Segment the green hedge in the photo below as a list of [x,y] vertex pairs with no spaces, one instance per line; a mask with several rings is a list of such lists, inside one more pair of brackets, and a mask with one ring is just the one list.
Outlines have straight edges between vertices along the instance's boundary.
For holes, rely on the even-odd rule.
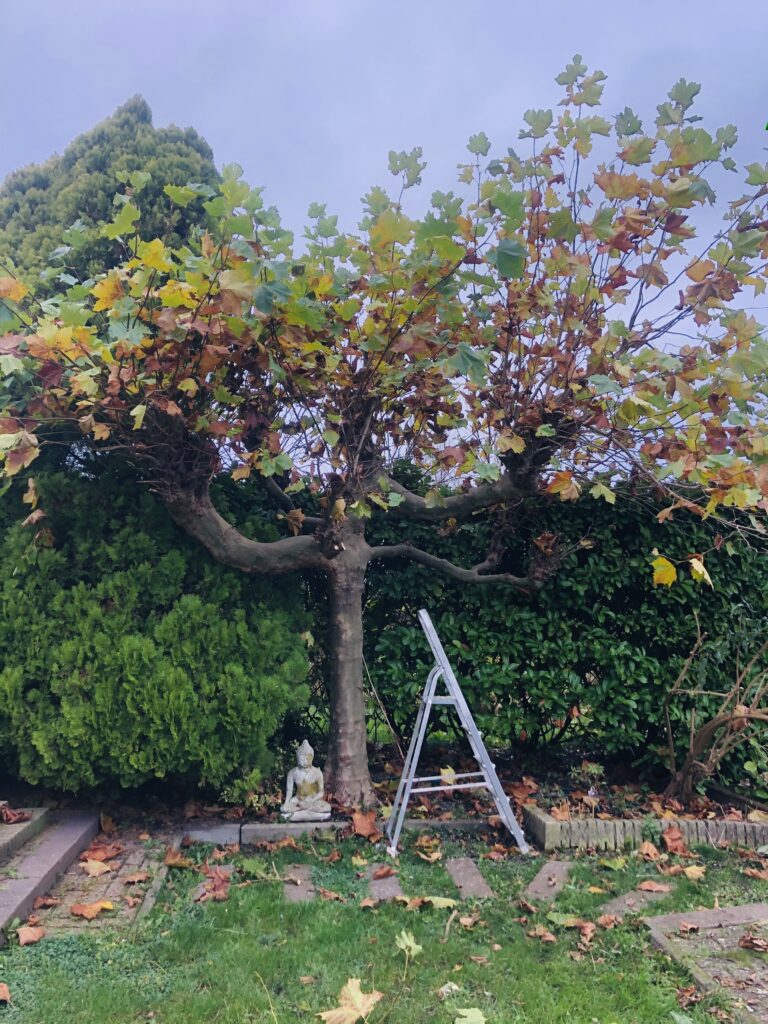
[[[301,634],[309,625],[296,579],[254,579],[217,564],[173,525],[164,510],[148,492],[114,467],[96,479],[81,479],[71,473],[53,473],[37,480],[48,519],[37,525],[50,530],[50,547],[44,534],[33,544],[34,530],[20,528],[18,495],[3,498],[5,529],[0,540],[0,756],[9,770],[28,781],[73,791],[103,785],[131,787],[157,777],[218,786],[250,770],[265,771],[271,763],[270,742],[286,715],[306,705],[307,648]],[[218,497],[227,514],[242,517],[241,497],[233,490]],[[250,531],[265,535],[266,527],[254,519]]]

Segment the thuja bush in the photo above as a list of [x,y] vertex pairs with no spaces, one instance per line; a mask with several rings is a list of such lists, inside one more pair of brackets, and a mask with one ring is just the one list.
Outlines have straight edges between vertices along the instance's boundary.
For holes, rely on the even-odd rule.
[[[242,772],[263,771],[270,765],[270,743],[285,717],[307,702],[306,618],[298,588],[286,577],[275,588],[268,579],[254,580],[218,564],[178,530],[153,496],[113,464],[106,472],[91,464],[84,475],[69,471],[38,475],[37,486],[48,517],[30,527],[20,526],[18,495],[3,497],[0,550],[0,759],[21,779],[71,791],[98,786],[132,787],[158,777],[219,787]],[[231,486],[220,498],[226,514],[253,536],[268,536],[269,529],[252,510],[250,522],[241,515],[242,499]]]
[[[432,658],[415,617],[419,607],[428,608],[481,727],[497,743],[529,747],[572,738],[606,756],[639,759],[648,765],[664,763],[666,749],[663,704],[696,638],[696,616],[710,640],[692,672],[698,687],[712,691],[730,687],[737,658],[744,653],[745,624],[765,626],[768,615],[768,586],[760,543],[719,542],[716,528],[677,511],[674,519],[659,524],[649,510],[651,494],[628,496],[619,510],[586,497],[565,511],[559,501],[529,514],[518,508],[503,567],[509,572],[539,548],[558,543],[565,552],[556,584],[529,596],[495,586],[465,587],[411,563],[379,565],[369,578],[366,608],[367,662],[373,682],[394,724],[408,735]],[[480,560],[505,526],[503,518],[484,516],[446,528],[429,549],[443,558]],[[680,560],[697,551],[707,551],[713,586],[682,577],[673,588],[654,585],[650,553],[657,545]],[[727,782],[744,777],[738,758],[723,766]],[[421,548],[430,545],[428,531],[412,525],[412,542]],[[671,715],[687,721],[691,702],[677,701],[670,706]],[[387,523],[375,524],[377,543],[389,542]],[[706,697],[698,697],[702,713],[709,710]],[[740,758],[755,758],[753,745]],[[681,751],[687,735],[679,728]]]

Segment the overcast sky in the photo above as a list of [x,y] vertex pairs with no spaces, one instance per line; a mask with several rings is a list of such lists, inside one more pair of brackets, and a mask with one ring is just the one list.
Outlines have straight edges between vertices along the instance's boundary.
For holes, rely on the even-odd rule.
[[309,201],[324,200],[348,230],[357,223],[360,196],[374,183],[388,184],[387,151],[422,145],[428,162],[423,207],[432,188],[452,188],[468,135],[483,129],[501,151],[515,142],[525,108],[552,106],[562,92],[553,79],[575,52],[608,74],[605,112],[613,114],[628,104],[647,117],[681,75],[704,86],[696,106],[709,128],[732,121],[740,130],[739,163],[766,159],[768,107],[768,0],[698,0],[697,4],[680,0],[552,0],[548,3],[493,0],[235,0],[77,0],[0,1],[0,33],[3,39],[3,101],[0,105],[0,179],[17,167],[45,159],[139,92],[152,106],[155,124],[193,125],[212,145],[218,166],[234,160],[243,165],[249,182],[267,186],[266,198],[280,208],[287,226],[300,230]]

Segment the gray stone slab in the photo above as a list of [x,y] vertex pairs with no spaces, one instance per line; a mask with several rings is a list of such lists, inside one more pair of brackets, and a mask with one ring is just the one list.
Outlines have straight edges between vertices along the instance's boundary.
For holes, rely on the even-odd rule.
[[447,861],[445,867],[458,889],[462,899],[479,898],[494,898],[494,893],[482,875],[474,861],[469,858],[455,858]]
[[623,915],[640,913],[649,905],[670,895],[673,889],[668,892],[652,892],[640,890],[634,890],[615,897],[602,906],[601,913]]
[[383,867],[389,867],[392,865],[387,865],[375,863],[368,866],[366,873],[369,883],[369,890],[370,896],[378,900],[387,901],[403,896],[399,880],[396,874],[384,878],[378,879],[373,878],[374,872]]
[[[136,915],[136,920],[139,921],[148,915],[154,907],[169,870],[167,865],[163,864],[158,871],[145,895],[143,902]],[[183,837],[182,834],[178,834],[173,840],[170,845],[170,849],[176,853],[180,850]]]
[[554,900],[566,885],[573,865],[572,861],[549,861],[542,866],[537,874],[524,891],[525,898],[529,900],[548,901]]
[[195,842],[224,846],[240,843],[241,828],[240,824],[227,823],[207,826],[202,826],[185,829],[185,837]]
[[[49,816],[48,808],[23,808],[31,813],[32,817],[28,820],[14,825],[0,823],[0,864],[4,863],[18,850],[42,831]],[[6,802],[2,801],[0,807]]]
[[283,894],[286,901],[290,903],[301,903],[313,900],[316,894],[312,879],[311,864],[295,864],[289,866],[285,873],[286,880],[283,886]]
[[53,820],[33,850],[21,860],[17,867],[17,878],[7,880],[0,885],[0,946],[5,940],[5,930],[10,922],[16,918],[23,919],[28,916],[36,896],[45,894],[57,879],[89,844],[99,831],[99,819],[97,814],[80,813]]
[[243,824],[240,830],[240,842],[243,846],[254,845],[263,841],[273,841],[289,836],[297,837],[307,834],[329,831],[337,832],[350,826],[349,820],[338,821],[330,820],[323,822],[307,822],[299,823],[289,822],[259,823]]

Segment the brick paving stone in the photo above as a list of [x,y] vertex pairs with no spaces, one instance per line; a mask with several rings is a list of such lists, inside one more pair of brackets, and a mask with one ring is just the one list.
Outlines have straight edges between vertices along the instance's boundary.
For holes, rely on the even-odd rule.
[[454,858],[446,862],[445,867],[458,889],[462,899],[479,898],[494,898],[494,893],[478,869],[474,861],[469,858]]
[[371,897],[383,901],[390,901],[403,895],[399,880],[396,874],[380,879],[373,879],[374,872],[380,868],[392,866],[378,863],[375,863],[368,866],[366,873],[369,883],[369,892]]
[[299,903],[311,901],[315,898],[316,892],[312,880],[311,864],[295,864],[289,866],[285,874],[286,880],[283,886],[283,895],[288,903]]
[[553,860],[546,863],[542,866],[537,874],[524,891],[525,898],[530,900],[549,901],[554,900],[566,885],[573,865],[572,861],[557,861]]

